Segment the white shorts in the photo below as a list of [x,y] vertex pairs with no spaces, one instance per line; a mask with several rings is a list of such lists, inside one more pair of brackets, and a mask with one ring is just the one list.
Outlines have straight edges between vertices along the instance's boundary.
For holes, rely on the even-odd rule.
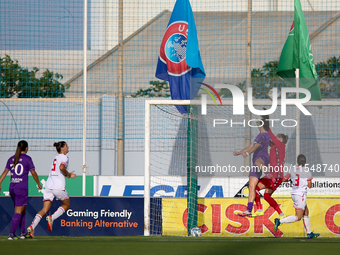
[[49,189],[45,188],[44,194],[43,197],[43,201],[47,201],[48,200],[52,202],[54,198],[61,201],[68,199],[69,199],[69,196],[66,190]]
[[292,199],[294,203],[294,205],[293,205],[295,209],[302,210],[304,211],[307,205],[306,202],[307,198],[306,194],[299,195],[295,194],[292,194]]

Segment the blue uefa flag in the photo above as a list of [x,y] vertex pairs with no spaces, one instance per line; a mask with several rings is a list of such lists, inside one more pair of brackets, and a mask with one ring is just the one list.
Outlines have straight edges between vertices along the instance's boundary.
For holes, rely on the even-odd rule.
[[[201,84],[198,82],[203,82],[205,77],[205,73],[199,50],[197,34],[194,18],[189,0],[177,0],[171,16],[164,36],[161,44],[159,57],[155,76],[158,78],[169,82],[171,98],[175,100],[189,100],[194,99],[197,94]],[[176,106],[180,113],[187,113],[187,106]]]

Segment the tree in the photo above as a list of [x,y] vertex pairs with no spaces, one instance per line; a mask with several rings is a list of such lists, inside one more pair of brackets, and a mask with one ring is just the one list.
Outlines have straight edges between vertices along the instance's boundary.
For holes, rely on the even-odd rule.
[[340,55],[338,58],[334,56],[330,58],[325,62],[320,62],[316,65],[316,69],[319,77],[320,89],[322,98],[339,98],[340,96]]
[[284,80],[280,78],[277,74],[277,71],[279,62],[277,61],[271,61],[269,62],[264,64],[261,69],[253,69],[251,72],[251,82],[253,90],[253,96],[256,98],[268,98],[268,94],[270,90],[274,87],[281,89],[281,87],[286,87],[287,85]]
[[[271,61],[264,64],[262,68],[256,69],[251,70],[251,81],[253,93],[254,97],[259,99],[268,98],[268,92],[274,87],[281,89],[281,87],[287,87],[287,83],[277,75],[278,61]],[[340,98],[340,57],[333,56],[325,62],[319,62],[316,66],[316,70],[318,74],[319,78],[320,88],[322,98]],[[246,90],[245,81],[236,85],[244,91]],[[229,90],[225,93],[224,97],[231,97]],[[294,93],[286,95],[289,97],[295,97]]]
[[43,73],[43,75],[39,78],[35,77],[39,70],[36,66],[31,70],[24,68],[19,65],[17,60],[12,60],[10,56],[6,55],[4,58],[0,58],[0,98],[10,98],[16,96],[19,98],[60,98],[64,97],[65,92],[70,86],[70,84],[62,84],[61,81],[63,78],[62,74],[54,73],[47,69]]
[[146,89],[140,89],[135,93],[130,96],[134,98],[141,97],[146,97],[150,98],[157,97],[163,97],[167,98],[170,97],[170,89],[168,83],[169,82],[163,81],[149,81],[150,87]]

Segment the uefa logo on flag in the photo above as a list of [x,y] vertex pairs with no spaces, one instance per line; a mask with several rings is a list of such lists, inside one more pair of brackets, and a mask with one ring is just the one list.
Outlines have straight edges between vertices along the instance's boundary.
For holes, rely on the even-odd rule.
[[169,25],[166,31],[161,44],[160,53],[160,60],[168,66],[168,73],[174,76],[178,76],[182,75],[186,73],[191,69],[184,60],[186,59],[186,55],[188,32],[188,26],[187,22],[183,21],[178,21]]

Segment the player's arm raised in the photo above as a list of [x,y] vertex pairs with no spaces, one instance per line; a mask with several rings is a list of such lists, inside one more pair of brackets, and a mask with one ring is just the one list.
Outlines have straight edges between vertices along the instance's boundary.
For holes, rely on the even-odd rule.
[[69,172],[68,172],[64,164],[60,164],[60,167],[59,167],[62,172],[64,173],[67,178],[70,178],[75,179],[76,175],[74,172],[75,171]]
[[270,135],[270,137],[272,141],[274,144],[278,144],[281,143],[278,139],[272,132],[270,128],[269,127],[268,132]]

